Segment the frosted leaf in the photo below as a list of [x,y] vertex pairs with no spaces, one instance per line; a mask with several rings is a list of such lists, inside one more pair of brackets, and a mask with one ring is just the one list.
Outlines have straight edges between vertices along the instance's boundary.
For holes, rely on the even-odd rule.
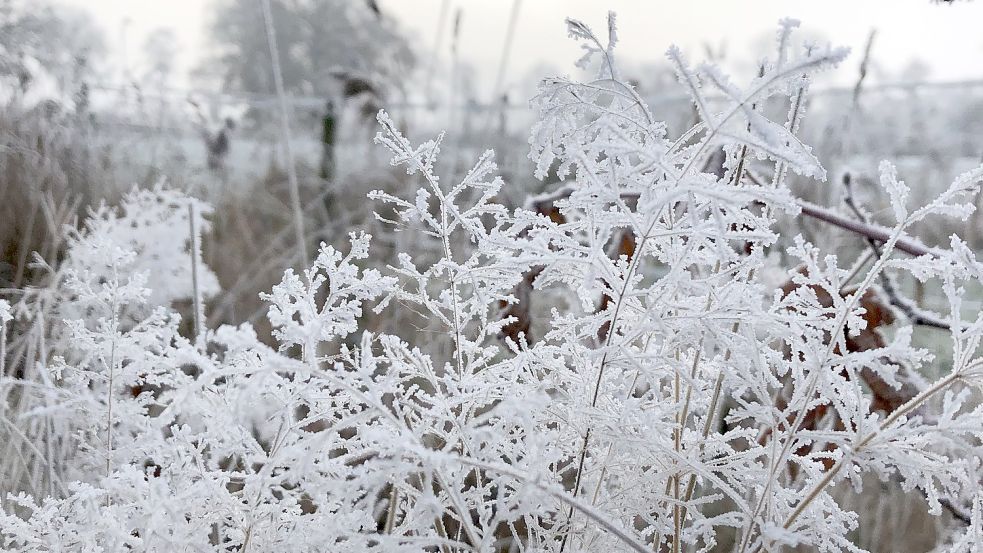
[[880,178],[881,186],[887,191],[896,221],[900,223],[905,222],[908,214],[906,205],[910,190],[904,182],[897,179],[897,171],[894,165],[884,160],[879,166]]
[[268,294],[261,294],[262,298],[270,301],[269,318],[276,336],[283,347],[302,345],[307,355],[313,355],[317,343],[337,337],[345,337],[357,330],[357,320],[362,314],[363,304],[380,296],[396,282],[393,277],[384,277],[375,269],[362,270],[355,263],[368,257],[369,235],[352,233],[350,251],[346,255],[323,243],[312,267],[304,271],[303,278],[288,270],[279,284]]
[[667,51],[666,56],[674,68],[678,79],[690,96],[695,106],[702,121],[712,128],[716,125],[715,118],[710,109],[708,101],[704,96],[701,90],[701,83],[697,74],[690,68],[681,51],[678,47],[672,46]]
[[956,178],[946,190],[932,201],[912,214],[912,220],[919,220],[929,215],[938,214],[964,220],[975,211],[974,195],[978,193],[980,184],[983,180],[983,165],[956,176]]
[[778,21],[777,40],[777,48],[778,56],[775,62],[775,66],[779,68],[784,66],[787,58],[789,47],[790,39],[795,29],[799,27],[801,23],[799,20],[792,18],[783,18]]
[[418,148],[413,148],[408,141],[402,134],[396,124],[384,110],[380,110],[376,117],[383,130],[376,134],[374,142],[384,146],[393,154],[389,164],[393,166],[405,165],[407,174],[411,175],[422,170],[429,178],[437,179],[433,174],[433,163],[439,153],[440,144],[443,138],[443,133],[434,140],[423,143]]
[[579,68],[586,70],[595,55],[600,55],[605,58],[599,71],[599,76],[607,76],[613,78],[617,78],[613,61],[613,51],[617,42],[616,19],[614,12],[608,12],[607,19],[608,42],[605,46],[601,41],[586,24],[578,20],[571,18],[566,18],[568,36],[582,42],[581,47],[585,52],[575,65]]

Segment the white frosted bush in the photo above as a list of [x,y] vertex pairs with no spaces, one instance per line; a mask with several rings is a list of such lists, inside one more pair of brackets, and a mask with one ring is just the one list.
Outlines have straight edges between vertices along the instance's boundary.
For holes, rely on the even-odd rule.
[[[822,180],[826,171],[796,135],[812,75],[842,60],[846,50],[792,45],[793,20],[780,23],[776,56],[747,84],[739,87],[713,65],[691,67],[676,48],[667,53],[700,116],[697,124],[674,139],[616,70],[614,17],[605,43],[581,22],[569,21],[570,34],[586,47],[580,66],[596,72],[592,80],[548,79],[533,102],[540,116],[529,142],[539,178],[556,171],[568,184],[553,197],[554,215],[496,204],[502,186],[490,151],[458,182],[445,182],[433,171],[443,137],[413,146],[383,112],[377,139],[421,186],[413,198],[373,192],[383,219],[438,245],[439,258],[422,260],[403,253],[385,272],[369,267],[370,236],[354,233],[344,248],[322,244],[312,268],[286,274],[265,298],[280,351],[261,345],[249,326],[223,327],[191,340],[178,334],[178,318],[164,304],[187,293],[187,251],[161,251],[109,221],[172,225],[138,194],[125,218],[102,213],[69,245],[69,260],[80,254],[107,274],[69,264],[66,301],[81,307],[46,369],[59,416],[70,417],[77,452],[67,457],[64,490],[44,499],[11,493],[0,511],[0,545],[8,551],[708,551],[780,551],[796,545],[819,551],[859,551],[850,538],[859,520],[830,493],[840,481],[859,492],[865,472],[923,491],[932,513],[970,504],[979,487],[983,409],[970,389],[983,383],[983,359],[977,356],[983,319],[963,321],[961,300],[983,269],[960,239],[921,258],[902,258],[895,247],[913,224],[931,218],[968,216],[983,169],[965,174],[924,207],[909,205],[908,190],[888,163],[880,171],[897,222],[869,264],[840,261],[799,237],[787,237],[788,253],[799,264],[786,291],[773,289],[777,213],[797,214],[799,205],[785,184],[788,171]],[[920,383],[913,375],[934,356],[912,344],[912,329],[902,320],[876,349],[850,350],[846,340],[866,329],[864,298],[884,271],[905,272],[940,287],[948,301],[954,365],[890,412],[874,408],[866,373],[895,388]],[[409,309],[443,332],[372,333],[363,324],[370,310]],[[509,332],[522,285],[552,309],[544,336]],[[977,499],[969,529],[952,537],[953,551],[968,551],[981,523]],[[770,121],[759,106],[782,97],[789,107],[785,121]],[[709,171],[709,159],[723,152],[722,170]],[[165,274],[146,255],[167,257]],[[170,202],[186,202],[172,192],[157,191]],[[19,421],[51,414],[25,411]]]

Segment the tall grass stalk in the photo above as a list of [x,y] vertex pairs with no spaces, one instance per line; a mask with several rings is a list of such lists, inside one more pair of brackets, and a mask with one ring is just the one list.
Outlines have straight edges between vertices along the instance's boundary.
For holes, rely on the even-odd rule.
[[291,140],[290,118],[284,85],[279,52],[271,7],[270,0],[261,0],[266,33],[271,60],[274,82],[279,105],[279,118],[286,174],[288,178],[289,192],[295,230],[296,245],[305,268],[310,266],[310,258],[307,249],[307,243],[304,226],[304,219],[300,199],[299,182],[297,174],[295,157]]

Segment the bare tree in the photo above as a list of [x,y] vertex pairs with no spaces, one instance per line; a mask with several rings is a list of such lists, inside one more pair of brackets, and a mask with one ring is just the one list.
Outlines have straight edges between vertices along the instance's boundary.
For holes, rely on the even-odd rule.
[[[371,3],[336,0],[277,0],[271,3],[272,18],[280,48],[283,79],[286,91],[294,94],[325,95],[338,92],[337,74],[358,73],[387,86],[396,86],[416,60],[410,45],[393,21]],[[272,93],[274,88],[269,70],[270,60],[260,3],[255,0],[227,0],[216,8],[211,29],[215,53],[198,69],[201,76],[219,78],[223,88],[230,91]]]

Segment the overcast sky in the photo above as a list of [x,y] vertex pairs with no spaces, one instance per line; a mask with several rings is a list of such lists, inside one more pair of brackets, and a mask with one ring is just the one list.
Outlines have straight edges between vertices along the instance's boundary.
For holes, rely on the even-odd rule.
[[[696,60],[703,58],[704,45],[725,46],[728,59],[753,63],[756,45],[772,32],[778,19],[789,16],[801,19],[804,29],[837,45],[851,45],[854,53],[835,78],[844,84],[854,80],[860,54],[870,29],[876,28],[873,79],[893,80],[912,60],[919,60],[931,69],[930,80],[983,79],[983,37],[979,32],[983,19],[983,1],[963,1],[941,6],[928,0],[689,0],[684,2],[663,0],[520,0],[515,38],[504,85],[513,84],[535,68],[550,65],[567,72],[578,55],[578,48],[566,35],[563,18],[570,15],[602,30],[607,9],[619,13],[620,59],[633,65],[660,60],[668,45],[675,43]],[[89,11],[106,32],[113,63],[121,66],[121,47],[125,40],[129,64],[139,64],[139,49],[148,33],[161,27],[173,29],[181,46],[175,54],[179,87],[191,86],[186,77],[207,47],[207,26],[216,0],[57,0]],[[462,12],[461,59],[476,66],[481,84],[490,87],[497,71],[514,0],[379,0],[383,10],[397,19],[423,52],[433,48],[442,6],[447,2],[450,19],[458,8]],[[445,35],[441,51],[446,59],[449,43]]]

